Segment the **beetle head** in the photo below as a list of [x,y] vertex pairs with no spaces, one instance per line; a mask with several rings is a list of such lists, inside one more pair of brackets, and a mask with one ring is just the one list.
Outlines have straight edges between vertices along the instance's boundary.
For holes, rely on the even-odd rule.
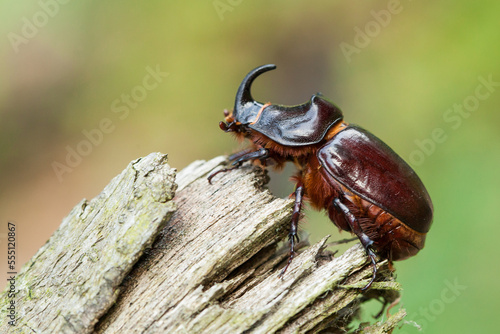
[[318,143],[323,139],[330,128],[343,120],[342,111],[330,101],[319,93],[312,96],[310,100],[303,104],[290,106],[269,104],[264,104],[254,100],[251,94],[251,86],[254,80],[261,74],[276,68],[274,64],[267,64],[256,68],[246,75],[239,87],[236,96],[234,109],[232,113],[224,112],[226,122],[221,122],[220,127],[223,131],[236,133],[248,138],[253,131],[257,132],[282,145],[289,146],[305,146]]

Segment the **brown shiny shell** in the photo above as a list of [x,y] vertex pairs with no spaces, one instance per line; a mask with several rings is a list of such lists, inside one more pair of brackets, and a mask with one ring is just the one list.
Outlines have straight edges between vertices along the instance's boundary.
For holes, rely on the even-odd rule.
[[433,215],[433,206],[429,195],[420,179],[409,165],[381,140],[369,132],[357,126],[349,125],[317,151],[317,156],[321,165],[333,178],[357,195],[383,209],[391,214],[409,227],[421,233],[426,233],[430,229]]
[[327,99],[320,95],[313,95],[309,101],[301,105],[294,106],[270,105],[264,108],[260,116],[255,122],[247,125],[252,129],[266,136],[281,145],[294,147],[310,145],[318,143],[323,139],[330,128],[337,123],[343,120],[343,116],[341,110]]

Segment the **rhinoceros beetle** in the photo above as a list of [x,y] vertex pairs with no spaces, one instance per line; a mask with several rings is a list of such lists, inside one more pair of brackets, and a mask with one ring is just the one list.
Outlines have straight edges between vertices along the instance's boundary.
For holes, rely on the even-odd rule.
[[298,239],[297,230],[303,199],[308,200],[314,209],[325,209],[332,222],[341,229],[355,234],[366,251],[373,267],[373,276],[363,290],[369,289],[376,277],[377,272],[375,251],[379,256],[391,260],[402,260],[412,256],[422,249],[433,218],[433,205],[429,195],[420,179],[408,164],[380,139],[361,127],[344,122],[342,111],[319,93],[312,96],[308,102],[294,107],[257,102],[252,97],[250,88],[256,77],[265,72],[275,69],[275,65],[268,64],[258,67],[247,74],[238,89],[233,112],[224,111],[225,122],[219,122],[222,131],[234,133],[238,138],[251,140],[250,148],[231,156],[232,167],[216,171],[208,177],[209,183],[216,174],[238,168],[246,161],[260,161],[264,164],[271,159],[280,168],[287,162],[292,162],[299,168],[293,179],[296,184],[294,205],[289,234],[290,252],[289,260],[280,275],[284,274],[294,256],[294,246]]

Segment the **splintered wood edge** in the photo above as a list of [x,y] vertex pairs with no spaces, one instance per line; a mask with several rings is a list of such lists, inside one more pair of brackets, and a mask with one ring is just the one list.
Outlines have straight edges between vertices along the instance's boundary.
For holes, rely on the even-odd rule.
[[[114,302],[119,292],[117,288],[143,252],[145,248],[149,246],[175,210],[175,206],[172,200],[176,189],[175,178],[176,171],[167,165],[167,156],[159,153],[153,153],[145,157],[131,162],[124,171],[113,179],[98,196],[89,201],[83,200],[64,218],[59,228],[42,248],[22,268],[16,278],[16,294],[17,316],[16,326],[10,327],[5,321],[0,327],[0,331],[15,330],[43,332],[89,333],[101,315],[105,313]],[[10,301],[5,290],[0,300],[0,306],[3,313]]]

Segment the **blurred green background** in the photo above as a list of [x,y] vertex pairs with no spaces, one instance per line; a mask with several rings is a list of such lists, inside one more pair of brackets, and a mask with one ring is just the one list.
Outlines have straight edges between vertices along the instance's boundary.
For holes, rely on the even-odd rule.
[[[404,288],[401,304],[408,310],[408,323],[398,332],[417,333],[416,323],[427,333],[492,333],[500,296],[497,284],[499,269],[497,239],[500,229],[498,207],[500,180],[498,175],[500,127],[500,1],[261,1],[224,0],[188,2],[136,1],[66,1],[44,0],[0,3],[0,220],[2,224],[0,263],[5,268],[7,221],[17,222],[18,260],[25,263],[58,227],[62,218],[83,198],[92,198],[133,159],[158,151],[169,154],[169,165],[181,169],[191,162],[233,152],[238,145],[218,128],[223,108],[232,108],[237,87],[248,71],[264,63],[277,63],[278,69],[262,76],[254,85],[253,95],[260,101],[287,104],[303,103],[319,90],[343,109],[346,121],[362,125],[381,138],[413,166],[426,185],[434,201],[435,217],[425,248],[418,256],[396,264],[397,276]],[[329,233],[334,240],[350,235],[340,234],[324,214],[309,211],[302,227],[311,233],[312,242]],[[276,177],[273,188],[282,195],[293,190],[285,177]],[[375,304],[366,314],[367,318],[379,309]],[[72,150],[83,153],[66,160]]]

